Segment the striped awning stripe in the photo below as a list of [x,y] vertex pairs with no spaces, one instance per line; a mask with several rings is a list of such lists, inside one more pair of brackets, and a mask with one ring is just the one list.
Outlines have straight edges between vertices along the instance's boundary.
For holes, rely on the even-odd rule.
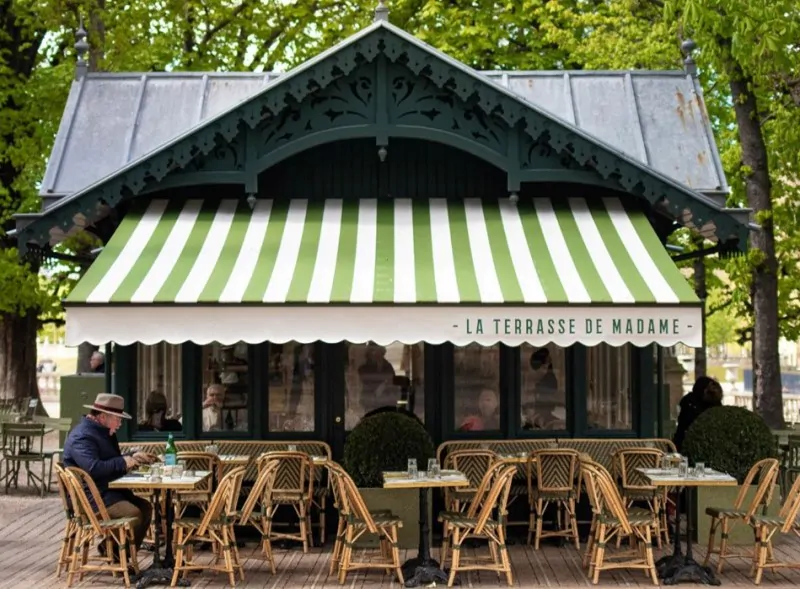
[[154,199],[143,211],[130,213],[67,300],[68,304],[91,303],[284,303],[571,304],[665,304],[698,303],[694,293],[676,268],[642,212],[627,212],[617,197],[595,201],[570,197],[562,205],[545,198],[515,204],[505,199],[491,203],[469,198],[462,201],[363,200],[351,203],[336,199],[317,202],[308,200],[258,201],[253,210],[241,201],[225,200],[215,203],[192,200],[182,203]]
[[[178,310],[195,307],[192,321],[202,320],[196,309],[243,307],[249,314],[246,339],[227,327],[229,340],[276,341],[275,323],[312,308],[320,332],[339,320],[343,327],[318,337],[306,330],[304,338],[356,341],[344,322],[346,314],[359,309],[350,322],[369,316],[374,323],[391,314],[386,308],[435,307],[442,322],[465,334],[461,338],[442,332],[428,334],[420,327],[412,336],[425,341],[460,341],[475,335],[465,321],[472,314],[500,308],[517,318],[543,317],[557,309],[563,318],[581,308],[588,321],[604,307],[620,319],[667,321],[679,316],[684,333],[676,336],[675,329],[637,327],[634,334],[617,334],[620,341],[673,343],[697,339],[699,301],[666,252],[643,212],[626,208],[617,197],[594,199],[578,198],[481,201],[477,199],[416,201],[409,199],[323,200],[258,200],[253,209],[241,200],[154,200],[126,216],[110,241],[68,297],[68,336],[87,337],[91,309],[150,308],[147,313],[119,310],[117,319],[105,315],[107,329],[118,333],[104,341],[143,341],[109,322],[163,319],[147,333],[139,322],[134,332],[171,341],[215,339],[210,333],[201,337],[175,323]],[[530,328],[516,328],[513,339],[498,337],[495,341],[557,341],[553,333],[530,335]],[[391,320],[379,334],[360,329],[358,338],[392,341]],[[81,317],[82,331],[70,330],[69,319]],[[592,343],[572,330],[567,339]],[[295,340],[287,324],[279,337]],[[264,320],[262,331],[255,333],[256,315]],[[95,341],[99,336],[98,326],[89,330]],[[404,315],[404,321],[416,321],[413,315]],[[269,319],[263,309],[274,309]]]

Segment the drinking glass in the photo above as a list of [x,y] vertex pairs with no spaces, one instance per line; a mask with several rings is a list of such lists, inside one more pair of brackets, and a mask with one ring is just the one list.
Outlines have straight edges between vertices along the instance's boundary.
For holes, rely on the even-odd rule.
[[679,468],[678,471],[678,475],[681,477],[686,477],[688,474],[688,459],[684,457],[683,457],[680,462]]
[[665,454],[661,459],[660,464],[660,468],[665,471],[669,471],[671,466],[671,459],[669,455]]
[[182,478],[184,472],[184,468],[183,464],[177,464],[172,467],[172,472],[173,478],[179,479]]
[[440,468],[438,460],[434,458],[430,458],[428,462],[428,471],[427,473],[430,478],[438,478],[440,475]]
[[408,463],[407,471],[409,479],[416,479],[418,475],[418,471],[417,460],[414,458],[409,458]]
[[705,466],[704,462],[696,462],[695,465],[695,473],[698,478],[703,478],[705,475]]

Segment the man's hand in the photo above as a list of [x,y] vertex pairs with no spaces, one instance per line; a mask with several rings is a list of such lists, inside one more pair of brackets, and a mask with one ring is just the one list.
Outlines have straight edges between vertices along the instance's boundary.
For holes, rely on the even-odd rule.
[[203,403],[203,408],[206,408],[214,406],[218,408],[219,404],[217,400],[213,398],[206,398]]
[[138,464],[134,458],[133,456],[124,456],[125,463],[127,472],[132,470],[138,466]]
[[137,452],[132,457],[136,464],[143,465],[147,465],[151,464],[157,460],[157,457],[151,454],[143,452]]

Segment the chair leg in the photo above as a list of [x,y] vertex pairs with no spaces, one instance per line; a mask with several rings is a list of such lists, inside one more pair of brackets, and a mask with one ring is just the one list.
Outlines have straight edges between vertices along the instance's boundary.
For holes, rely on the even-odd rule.
[[462,531],[458,528],[451,529],[452,541],[452,561],[450,569],[450,573],[447,586],[449,587],[453,587],[456,575],[460,565],[460,554],[462,539]]
[[728,538],[730,527],[729,519],[727,517],[723,517],[719,526],[721,530],[721,537],[718,555],[717,572],[718,574],[722,573],[727,552],[728,546]]
[[170,586],[173,587],[177,586],[179,577],[184,565],[184,547],[185,529],[182,527],[178,527],[176,531],[176,537],[175,562]]
[[595,561],[592,580],[593,585],[597,585],[599,581],[599,574],[602,568],[604,559],[604,553],[606,541],[606,524],[600,524],[599,527],[595,555]]

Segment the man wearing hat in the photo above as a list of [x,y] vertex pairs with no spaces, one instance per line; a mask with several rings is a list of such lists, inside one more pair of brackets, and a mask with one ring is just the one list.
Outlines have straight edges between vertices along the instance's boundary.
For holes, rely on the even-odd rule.
[[[100,393],[92,405],[85,405],[89,412],[70,433],[65,443],[63,454],[63,462],[66,467],[77,467],[87,472],[96,484],[109,515],[113,519],[127,517],[134,517],[134,533],[136,548],[140,547],[151,520],[151,505],[146,499],[137,497],[129,490],[109,490],[109,483],[120,478],[128,472],[140,465],[152,463],[156,457],[142,452],[126,455],[122,454],[115,434],[122,424],[122,419],[131,419],[130,415],[124,412],[124,399],[119,395]],[[89,500],[93,503],[93,498],[89,494]]]

